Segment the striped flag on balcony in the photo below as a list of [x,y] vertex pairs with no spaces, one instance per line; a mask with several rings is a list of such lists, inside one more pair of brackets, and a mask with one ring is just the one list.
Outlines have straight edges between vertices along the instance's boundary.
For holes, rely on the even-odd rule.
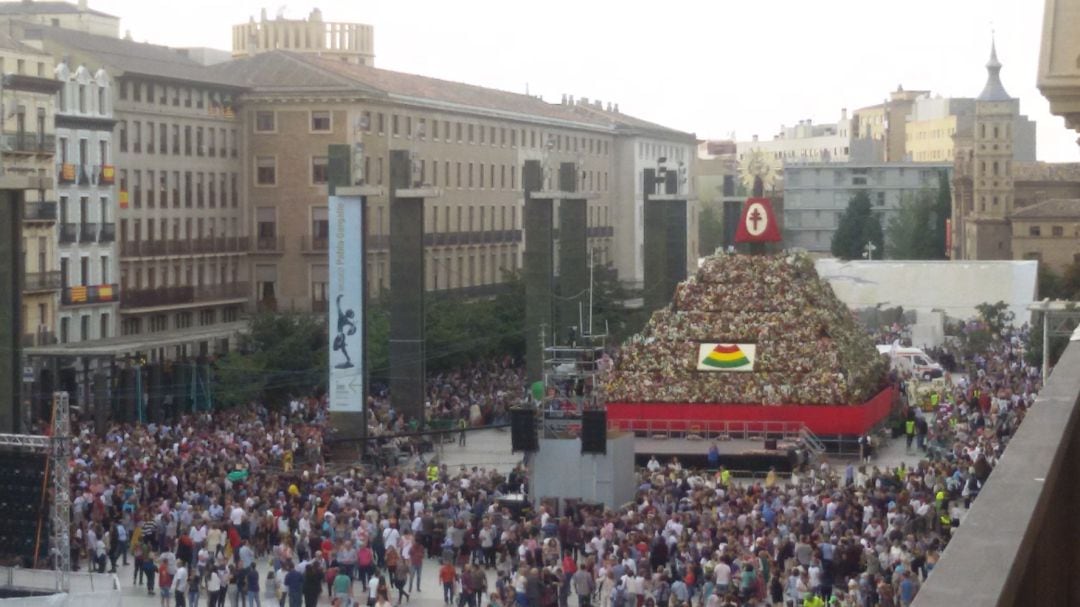
[[119,204],[120,208],[124,208],[124,209],[128,208],[129,202],[129,198],[127,190],[120,190],[119,195]]
[[70,288],[70,299],[72,303],[80,303],[88,301],[88,291],[86,286],[75,286]]

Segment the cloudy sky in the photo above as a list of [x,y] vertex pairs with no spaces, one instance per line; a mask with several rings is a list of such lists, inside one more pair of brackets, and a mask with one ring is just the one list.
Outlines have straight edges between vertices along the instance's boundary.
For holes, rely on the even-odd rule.
[[530,91],[556,103],[564,93],[619,103],[621,111],[709,138],[772,136],[780,126],[808,118],[818,122],[836,121],[842,108],[854,109],[880,102],[900,84],[907,89],[928,89],[943,96],[976,97],[984,82],[992,29],[996,34],[1003,83],[1010,94],[1021,99],[1021,110],[1038,122],[1038,153],[1041,160],[1080,161],[1076,132],[1065,130],[1062,119],[1049,115],[1048,104],[1035,87],[1043,8],[1042,0],[670,0],[666,2],[635,2],[600,0],[548,0],[532,3],[501,0],[298,0],[267,3],[256,0],[90,0],[91,7],[120,16],[122,30],[129,30],[136,40],[178,46],[202,46],[230,49],[232,24],[243,23],[266,7],[269,17],[303,18],[317,5],[327,21],[365,22],[375,27],[376,66],[519,92]]

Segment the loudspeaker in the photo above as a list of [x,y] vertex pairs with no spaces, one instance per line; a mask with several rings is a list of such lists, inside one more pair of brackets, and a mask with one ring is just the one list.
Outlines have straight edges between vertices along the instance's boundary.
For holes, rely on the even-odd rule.
[[606,454],[606,441],[607,437],[606,418],[606,410],[587,410],[583,412],[581,438],[581,450],[582,454],[589,453]]
[[530,408],[510,408],[511,418],[511,430],[512,452],[538,452],[538,440],[535,410]]
[[777,450],[777,439],[765,439],[764,444],[764,448],[767,450]]

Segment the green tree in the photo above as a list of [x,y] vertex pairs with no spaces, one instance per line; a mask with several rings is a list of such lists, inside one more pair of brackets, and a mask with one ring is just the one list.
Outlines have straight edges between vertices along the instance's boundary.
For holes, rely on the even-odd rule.
[[951,189],[948,172],[943,170],[938,172],[938,181],[933,228],[933,238],[935,245],[935,259],[946,259],[949,254],[946,246],[948,227],[948,222],[951,217]]
[[902,202],[897,214],[890,219],[888,229],[887,253],[889,258],[916,260],[943,258],[943,241],[937,241],[944,234],[938,231],[936,212],[937,203],[933,191],[923,190]]
[[991,332],[998,334],[1002,332],[1007,324],[1011,323],[1015,317],[1014,313],[1008,310],[1008,305],[1003,301],[999,301],[993,304],[987,303],[977,304],[976,309],[979,317],[988,327]]
[[311,314],[265,312],[253,316],[249,322],[248,331],[241,337],[239,350],[217,360],[215,376],[215,400],[225,406],[245,403],[257,398],[271,405],[278,405],[287,401],[290,396],[326,389],[328,354],[326,326],[321,318]]
[[702,208],[699,217],[699,255],[704,256],[712,255],[716,249],[722,245],[723,241],[723,223],[721,214],[718,209],[712,206],[706,206]]
[[852,197],[846,210],[841,217],[838,226],[831,243],[831,252],[835,257],[846,260],[862,258],[867,243],[873,243],[879,256],[883,251],[884,237],[879,216],[873,212],[868,192],[860,191]]

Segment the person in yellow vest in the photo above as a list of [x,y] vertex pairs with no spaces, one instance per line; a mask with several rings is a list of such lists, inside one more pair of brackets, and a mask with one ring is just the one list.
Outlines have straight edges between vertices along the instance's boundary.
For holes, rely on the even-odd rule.
[[934,392],[930,394],[930,404],[933,410],[936,410],[940,402],[941,397],[939,392]]
[[806,596],[803,600],[803,607],[825,607],[826,603],[817,593],[813,593]]
[[719,471],[721,486],[725,488],[730,488],[731,474],[729,470],[722,466],[721,466]]
[[433,483],[437,482],[439,478],[439,468],[437,464],[433,463],[428,466],[427,471],[427,478],[428,482]]
[[912,445],[915,435],[915,420],[913,411],[909,411],[905,424],[905,429],[906,449],[907,453],[910,453],[912,449]]
[[292,471],[293,465],[293,452],[290,450],[286,450],[283,455],[282,461],[283,465],[283,470],[287,473]]

